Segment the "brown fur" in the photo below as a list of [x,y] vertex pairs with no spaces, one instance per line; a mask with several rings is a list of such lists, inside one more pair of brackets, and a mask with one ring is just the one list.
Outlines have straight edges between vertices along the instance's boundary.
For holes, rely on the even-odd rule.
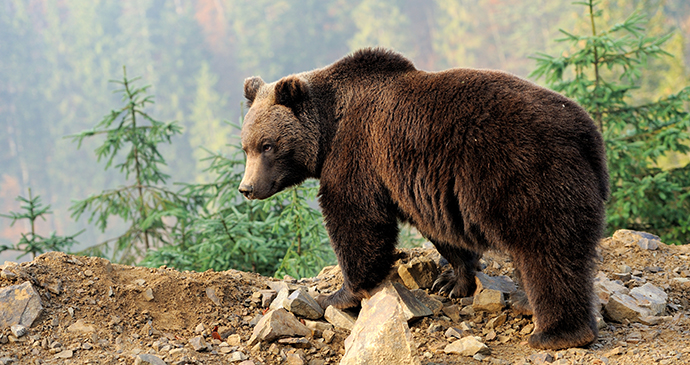
[[245,94],[252,104],[242,129],[242,142],[247,155],[247,171],[239,189],[249,198],[265,198],[308,177],[321,179],[320,201],[330,238],[346,281],[342,289],[325,300],[325,305],[352,307],[385,278],[393,262],[399,221],[409,222],[433,242],[455,271],[441,276],[435,286],[455,297],[473,293],[475,268],[482,251],[495,248],[510,253],[519,272],[538,327],[529,342],[532,347],[554,349],[587,345],[596,339],[597,331],[591,307],[593,258],[604,220],[604,203],[608,196],[608,178],[602,139],[591,119],[582,108],[563,96],[506,73],[486,70],[456,69],[433,73],[416,70],[412,63],[397,53],[379,49],[363,49],[325,68],[286,77],[269,85],[257,77],[245,81]]

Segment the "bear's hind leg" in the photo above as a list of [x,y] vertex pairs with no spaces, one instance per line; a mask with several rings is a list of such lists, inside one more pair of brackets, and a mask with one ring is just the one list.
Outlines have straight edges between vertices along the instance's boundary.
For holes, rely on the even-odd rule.
[[528,342],[531,347],[541,349],[560,349],[585,346],[595,341],[598,335],[598,330],[593,313],[592,296],[591,260],[586,253],[581,255],[573,254],[567,254],[562,257],[550,257],[544,254],[539,258],[532,255],[513,255],[515,263],[522,276],[522,281],[530,305],[534,312],[533,317],[535,325],[535,330]]
[[460,247],[432,240],[431,241],[439,252],[450,264],[452,268],[447,270],[440,275],[434,283],[431,290],[447,294],[452,298],[454,297],[459,298],[470,296],[473,294],[476,288],[475,273],[477,269],[480,254]]

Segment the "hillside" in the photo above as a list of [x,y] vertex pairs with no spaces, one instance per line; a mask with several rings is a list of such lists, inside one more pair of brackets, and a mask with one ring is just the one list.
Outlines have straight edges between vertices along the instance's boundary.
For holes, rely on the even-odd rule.
[[[213,272],[181,272],[165,267],[154,269],[113,264],[101,258],[81,257],[52,252],[40,256],[26,264],[5,263],[0,278],[0,289],[29,282],[38,294],[43,309],[26,334],[18,336],[9,328],[0,328],[0,364],[216,364],[220,363],[261,364],[337,364],[345,353],[344,342],[350,331],[334,327],[319,327],[304,339],[298,338],[249,346],[253,328],[268,302],[263,299],[271,283],[274,288],[285,284],[292,288],[303,286],[311,292],[329,292],[337,289],[342,280],[336,268],[326,268],[319,277],[297,281],[287,278],[282,284],[274,279],[239,271]],[[493,313],[473,311],[471,300],[431,297],[443,302],[444,310],[410,323],[410,332],[417,347],[417,358],[423,364],[525,364],[532,363],[577,364],[690,364],[690,248],[659,244],[657,249],[646,249],[628,235],[602,240],[599,270],[611,282],[617,280],[629,289],[651,284],[669,296],[652,322],[615,323],[607,313],[597,342],[588,348],[559,351],[537,351],[526,346],[525,342],[532,325],[531,318],[515,314],[509,307]],[[488,355],[463,356],[444,352],[444,348],[455,339],[448,335],[450,329],[480,337],[490,350]],[[512,267],[509,257],[489,251],[482,260],[483,272],[489,276],[512,275]],[[416,258],[435,257],[434,249],[403,250],[401,264]],[[19,306],[8,301],[8,295],[0,295],[0,322],[5,321]],[[461,308],[456,319],[447,307]]]

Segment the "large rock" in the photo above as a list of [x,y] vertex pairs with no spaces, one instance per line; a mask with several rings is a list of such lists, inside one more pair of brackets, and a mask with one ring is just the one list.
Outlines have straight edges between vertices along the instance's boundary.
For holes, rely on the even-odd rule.
[[311,335],[311,330],[301,323],[297,319],[294,315],[282,308],[275,310],[269,311],[257,324],[248,343],[249,347],[253,346],[260,341],[267,342],[286,337],[303,337]]
[[629,294],[634,298],[635,298],[639,306],[650,309],[651,315],[656,316],[663,314],[667,304],[668,295],[661,289],[650,283],[646,283],[640,287],[633,288]]
[[384,289],[386,294],[396,296],[401,303],[404,316],[408,322],[410,322],[423,317],[430,316],[434,313],[431,310],[419,301],[412,292],[403,285],[399,283],[384,283]]
[[30,328],[34,321],[41,313],[43,308],[39,294],[29,281],[21,284],[5,287],[0,289],[0,331],[5,328],[18,324]]
[[439,273],[435,262],[431,258],[425,257],[419,258],[417,257],[412,259],[409,263],[398,266],[398,274],[407,288],[411,289],[422,289],[431,288]]
[[620,283],[610,280],[606,276],[605,272],[599,272],[595,278],[594,277],[593,286],[594,292],[602,306],[604,306],[608,303],[610,296],[616,293],[625,294],[629,294],[629,289]]
[[642,249],[651,250],[656,250],[661,242],[659,237],[650,233],[623,229],[615,232],[612,237],[613,239],[621,242],[627,245],[636,244]]
[[656,317],[664,313],[667,303],[668,295],[661,289],[650,283],[644,285],[630,290],[629,294],[617,293],[610,296],[608,302],[605,306],[604,314],[606,318],[614,321],[623,323],[624,321],[637,322],[650,325],[657,324],[665,319],[662,317]]
[[504,275],[492,277],[482,272],[477,272],[475,277],[476,285],[475,295],[479,293],[484,289],[488,289],[495,290],[499,291],[505,294],[511,294],[517,291],[517,287],[513,280],[507,276]]
[[308,293],[306,289],[300,288],[287,297],[283,303],[283,307],[294,314],[309,319],[318,319],[324,316],[324,311],[321,307]]
[[617,322],[622,323],[626,320],[633,322],[640,322],[641,318],[646,317],[651,315],[649,309],[641,307],[634,298],[626,294],[616,293],[609,297],[609,300],[605,307],[604,316],[608,319]]
[[345,354],[339,364],[343,365],[377,365],[400,364],[421,364],[416,355],[416,346],[408,326],[404,308],[393,285],[388,284],[368,300],[363,302],[359,317],[353,328],[351,333],[345,341]]
[[444,350],[445,353],[458,354],[464,356],[473,356],[477,354],[487,355],[490,354],[490,350],[487,345],[482,342],[480,337],[472,336],[466,336],[446,346]]

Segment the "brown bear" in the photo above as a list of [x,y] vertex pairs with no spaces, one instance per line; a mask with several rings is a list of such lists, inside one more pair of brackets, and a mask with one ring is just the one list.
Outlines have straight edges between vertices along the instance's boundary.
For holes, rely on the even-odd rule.
[[604,225],[604,205],[610,191],[602,137],[585,110],[564,96],[504,72],[460,68],[437,72],[423,72],[401,55],[385,49],[362,49],[324,68],[288,76],[268,85],[258,77],[247,78],[243,90],[250,106],[241,131],[242,146],[246,154],[246,170],[239,189],[248,199],[263,199],[309,178],[320,179],[319,201],[329,235],[344,277],[344,286],[321,303],[341,308],[355,306],[388,275],[394,261],[399,222],[410,222],[435,246],[454,268],[440,277],[436,287],[456,298],[471,295],[475,289],[474,276],[478,260],[484,250],[497,249],[511,254],[535,318],[536,329],[528,341],[533,348],[554,349],[584,346],[598,338],[592,303],[592,274],[597,245]]

